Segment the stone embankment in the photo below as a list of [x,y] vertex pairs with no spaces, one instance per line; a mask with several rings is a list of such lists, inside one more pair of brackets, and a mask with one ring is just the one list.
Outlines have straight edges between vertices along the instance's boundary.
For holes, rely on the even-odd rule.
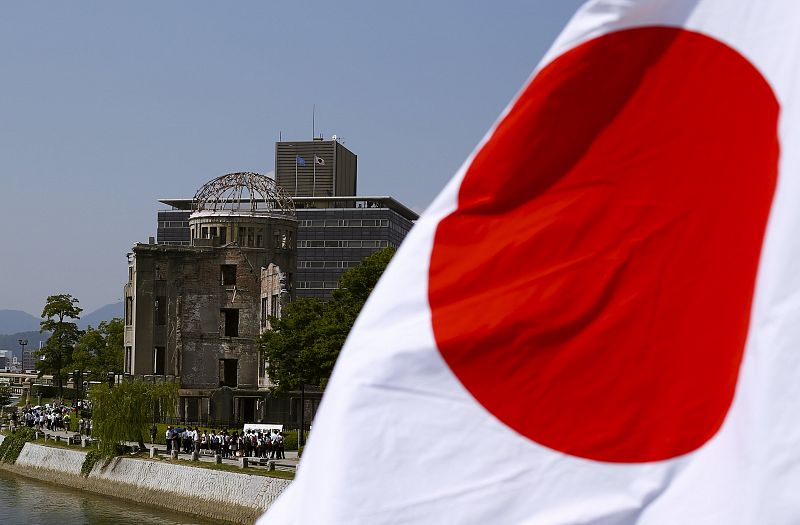
[[[0,467],[18,475],[153,506],[196,515],[220,521],[239,523],[251,523],[266,510],[291,481],[284,479],[205,469],[171,463],[129,458],[115,458],[105,464],[100,460],[86,478],[80,473],[86,452],[26,443],[15,463],[11,465],[0,463]],[[0,444],[4,440],[0,434]]]

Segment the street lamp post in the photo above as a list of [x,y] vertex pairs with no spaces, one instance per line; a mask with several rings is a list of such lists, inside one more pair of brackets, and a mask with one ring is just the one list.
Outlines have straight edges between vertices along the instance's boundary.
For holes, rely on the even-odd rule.
[[[90,376],[92,372],[89,370],[87,370],[82,372],[80,376],[81,382],[81,395],[79,395],[79,403],[81,410],[84,405],[84,400],[88,393],[88,389],[89,385],[88,381]],[[87,378],[84,381],[84,375]]]
[[30,404],[30,398],[31,392],[33,385],[33,379],[29,379],[26,381],[28,386],[27,390],[26,401],[26,406],[27,408]]
[[79,370],[73,370],[74,390],[74,401],[73,405],[77,410],[79,395],[79,381],[82,374],[81,374]]
[[301,386],[300,416],[300,431],[298,437],[298,445],[302,448],[305,444],[305,437],[304,433],[305,419],[305,382]]
[[25,360],[24,362],[25,356],[25,346],[27,346],[29,340],[25,339],[19,339],[18,342],[22,349],[22,360],[23,366],[22,364],[23,372],[24,372],[24,366]]

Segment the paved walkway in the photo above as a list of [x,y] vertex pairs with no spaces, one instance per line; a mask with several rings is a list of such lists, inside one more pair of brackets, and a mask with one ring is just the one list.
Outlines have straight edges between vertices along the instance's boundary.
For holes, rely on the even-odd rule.
[[[248,468],[261,469],[268,469],[267,461],[274,461],[276,470],[280,470],[295,471],[298,463],[297,451],[285,451],[286,458],[270,460],[265,458],[264,461],[265,465],[258,465],[259,458],[249,458],[249,463]],[[71,432],[48,430],[40,430],[50,439],[66,441],[79,435],[75,432]],[[211,463],[214,463],[215,459],[213,455],[208,451],[201,451],[199,457],[199,461]],[[234,466],[240,466],[241,462],[241,458],[222,458],[222,463]],[[167,454],[165,445],[156,444],[156,453],[166,458]],[[192,461],[192,454],[178,453],[179,460]],[[138,443],[128,441],[127,445],[133,447],[138,447]],[[150,443],[145,442],[146,448],[150,449],[153,445]]]

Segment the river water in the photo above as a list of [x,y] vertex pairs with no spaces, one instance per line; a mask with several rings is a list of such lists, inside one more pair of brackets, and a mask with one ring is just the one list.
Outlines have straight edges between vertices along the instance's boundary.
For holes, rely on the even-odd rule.
[[0,525],[115,525],[124,524],[147,525],[186,525],[190,524],[209,525],[214,522],[206,521],[201,519],[133,504],[118,500],[14,476],[4,471],[0,471]]

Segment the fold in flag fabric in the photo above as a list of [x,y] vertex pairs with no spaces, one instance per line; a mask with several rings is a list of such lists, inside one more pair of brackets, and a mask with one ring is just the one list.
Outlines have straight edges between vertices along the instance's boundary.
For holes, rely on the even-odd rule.
[[299,166],[305,166],[306,163],[304,158],[298,155],[297,157],[296,155],[296,165]]
[[638,525],[800,523],[800,241],[800,2],[793,0],[595,0],[580,9],[513,102],[409,234],[356,322],[329,383],[295,481],[261,520],[261,524],[390,524],[419,523]]

